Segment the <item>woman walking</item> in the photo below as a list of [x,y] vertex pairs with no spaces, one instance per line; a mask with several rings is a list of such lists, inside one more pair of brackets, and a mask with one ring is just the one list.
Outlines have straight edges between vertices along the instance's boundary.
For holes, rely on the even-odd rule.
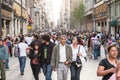
[[72,58],[72,62],[70,67],[71,75],[71,80],[80,80],[80,74],[82,66],[79,66],[79,68],[76,64],[76,59],[78,55],[81,60],[83,64],[83,62],[85,62],[84,56],[85,58],[86,56],[85,48],[81,45],[78,44],[78,42],[80,42],[78,38],[76,37],[73,38],[73,43],[71,44],[72,50],[72,54],[73,54]]
[[117,59],[118,53],[118,49],[116,45],[117,44],[111,44],[108,48],[108,55],[109,53],[108,57],[100,61],[97,71],[97,75],[99,76],[103,76],[102,80],[117,80],[116,76],[117,68],[117,64],[118,60]]
[[39,80],[39,77],[38,77],[40,70],[40,64],[41,66],[40,61],[40,57],[41,55],[39,49],[40,51],[40,48],[39,43],[36,42],[33,47],[34,48],[30,50],[30,54],[28,54],[29,58],[31,59],[30,62],[31,67],[35,80]]

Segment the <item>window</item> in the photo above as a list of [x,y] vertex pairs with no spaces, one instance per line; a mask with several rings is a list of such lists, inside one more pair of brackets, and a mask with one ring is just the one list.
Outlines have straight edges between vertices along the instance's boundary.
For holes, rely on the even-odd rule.
[[21,0],[14,0],[17,2],[20,4],[21,4]]
[[25,9],[26,7],[26,0],[22,0],[22,5]]

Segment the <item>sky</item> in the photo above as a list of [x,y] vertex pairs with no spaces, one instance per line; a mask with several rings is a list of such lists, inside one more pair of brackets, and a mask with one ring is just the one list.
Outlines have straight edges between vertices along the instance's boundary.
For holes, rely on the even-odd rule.
[[57,23],[57,21],[59,18],[60,9],[62,1],[63,0],[52,0],[53,2],[53,12],[54,22]]
[[[56,23],[54,24],[57,25],[57,21],[59,18],[60,13],[60,9],[62,1],[63,0],[45,0],[46,4],[46,6],[48,9],[52,9],[48,11],[49,16],[53,18],[50,19],[54,20],[52,21]],[[53,3],[51,3],[51,2],[52,2]],[[51,5],[52,4],[52,7]],[[49,8],[49,6],[50,6],[50,7]],[[50,12],[51,11],[53,12]]]

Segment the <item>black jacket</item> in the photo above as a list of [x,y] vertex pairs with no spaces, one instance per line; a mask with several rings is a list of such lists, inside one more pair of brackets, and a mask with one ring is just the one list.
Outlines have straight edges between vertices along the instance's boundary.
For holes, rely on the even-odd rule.
[[38,60],[38,65],[41,65],[41,54],[39,50],[37,56],[34,52],[34,49],[32,49],[31,48],[30,53],[28,56],[30,59],[30,64],[34,64],[32,62],[33,59],[37,58]]
[[[42,64],[46,63],[49,64],[51,63],[52,52],[53,48],[55,45],[55,44],[51,42],[50,41],[48,45],[47,45],[43,43],[42,45],[41,43],[41,47],[40,51],[42,60]],[[46,50],[47,54],[46,59],[44,56],[44,49],[47,48],[47,52]]]

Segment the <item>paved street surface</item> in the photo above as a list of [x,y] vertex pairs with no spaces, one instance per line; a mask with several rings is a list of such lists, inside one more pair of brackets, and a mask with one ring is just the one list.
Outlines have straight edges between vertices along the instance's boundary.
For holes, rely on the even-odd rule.
[[[24,75],[22,77],[20,74],[19,66],[18,62],[18,58],[12,57],[14,58],[10,58],[10,71],[6,71],[7,76],[7,80],[34,80],[34,78],[31,71],[30,64],[29,65],[30,61],[29,63],[29,58],[27,58],[26,66]],[[85,63],[84,64],[83,68],[81,72],[81,80],[101,80],[101,77],[97,77],[96,74],[97,67],[99,62],[103,57],[104,59],[104,55],[102,54],[102,58],[97,59],[99,60],[87,59],[89,60]],[[57,80],[57,77],[56,72],[53,72],[52,77],[53,80]],[[41,72],[39,76],[40,80],[45,80],[43,73]],[[70,71],[68,75],[68,80],[70,80]],[[102,52],[100,53],[104,53],[102,49]]]

